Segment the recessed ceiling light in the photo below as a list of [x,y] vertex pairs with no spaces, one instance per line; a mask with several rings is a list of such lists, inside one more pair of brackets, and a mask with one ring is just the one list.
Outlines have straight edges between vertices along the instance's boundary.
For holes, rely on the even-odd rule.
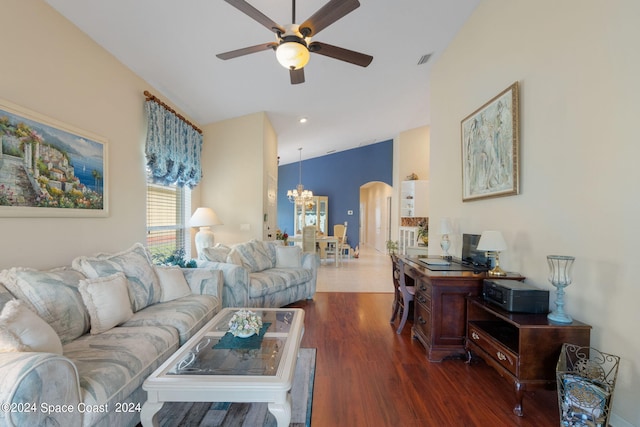
[[299,123],[303,124],[307,122],[308,121],[307,117],[303,117],[299,119]]

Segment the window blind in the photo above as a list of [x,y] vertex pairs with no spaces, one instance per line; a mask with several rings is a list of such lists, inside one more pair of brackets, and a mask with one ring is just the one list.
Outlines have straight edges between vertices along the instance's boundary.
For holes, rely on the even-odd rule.
[[166,186],[147,182],[147,245],[155,262],[159,262],[179,249],[184,249],[185,259],[191,259],[190,235],[188,225],[188,221],[190,217],[191,191],[187,188],[174,185]]

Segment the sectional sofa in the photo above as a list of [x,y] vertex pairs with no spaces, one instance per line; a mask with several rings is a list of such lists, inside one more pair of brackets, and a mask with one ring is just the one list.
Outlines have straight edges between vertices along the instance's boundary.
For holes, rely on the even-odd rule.
[[139,421],[140,410],[147,397],[141,385],[149,375],[221,309],[223,280],[222,271],[202,268],[186,269],[153,266],[145,247],[137,244],[123,252],[75,259],[72,265],[49,271],[41,271],[25,268],[12,268],[0,272],[0,405],[0,426],[29,426],[100,427],[135,426]]
[[319,256],[315,253],[302,252],[299,246],[283,246],[281,241],[264,241],[252,240],[230,246],[219,244],[213,247],[205,248],[199,253],[198,266],[203,268],[222,270],[224,279],[222,301],[224,307],[281,307],[305,299],[312,299],[316,290],[317,274],[320,263]]

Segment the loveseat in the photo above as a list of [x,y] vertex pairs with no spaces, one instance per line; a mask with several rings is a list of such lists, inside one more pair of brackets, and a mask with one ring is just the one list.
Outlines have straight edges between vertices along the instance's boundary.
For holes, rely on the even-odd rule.
[[283,246],[280,241],[264,241],[252,240],[231,246],[220,244],[203,249],[198,255],[197,266],[209,269],[222,270],[224,278],[224,284],[222,296],[223,307],[281,307],[305,299],[312,299],[315,294],[318,268],[320,263],[318,254],[303,252],[299,246]]
[[0,272],[0,405],[0,426],[59,426],[64,427],[87,426],[135,426],[140,420],[140,410],[147,398],[141,384],[149,375],[221,309],[222,272],[215,270],[152,266],[147,249],[137,244],[121,253],[76,258],[71,266],[45,271],[23,268],[12,268]]

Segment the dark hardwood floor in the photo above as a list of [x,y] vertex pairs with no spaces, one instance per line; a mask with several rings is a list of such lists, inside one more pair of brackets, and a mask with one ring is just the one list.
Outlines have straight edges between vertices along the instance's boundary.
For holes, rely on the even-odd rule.
[[469,365],[463,360],[446,360],[440,363],[432,363],[427,360],[424,349],[411,335],[411,322],[407,323],[401,335],[395,334],[396,326],[389,324],[393,294],[389,293],[339,293],[319,292],[312,301],[304,301],[291,305],[305,309],[305,332],[301,347],[317,348],[316,372],[312,414],[312,427],[359,426],[377,427],[388,426],[439,426],[490,427],[513,426],[531,427],[558,426],[559,420],[556,391],[539,390],[527,392],[523,403],[525,414],[522,418],[511,413],[515,402],[513,387],[494,370],[477,358]]

